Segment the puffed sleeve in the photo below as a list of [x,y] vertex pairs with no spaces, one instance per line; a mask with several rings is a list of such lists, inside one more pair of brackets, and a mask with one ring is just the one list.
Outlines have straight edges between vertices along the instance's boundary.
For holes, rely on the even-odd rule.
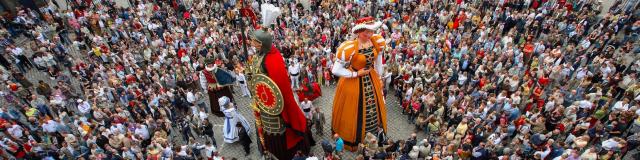
[[350,61],[351,55],[352,54],[354,54],[352,49],[354,46],[354,42],[352,41],[347,41],[345,42],[344,42],[337,48],[336,53],[336,59],[339,60],[346,62]]
[[381,52],[386,46],[386,40],[382,36],[378,34],[374,34],[373,36],[372,34],[372,39],[375,44],[376,48],[379,51],[377,52]]
[[[336,54],[336,61],[333,66],[332,69],[332,73],[337,76],[342,77],[350,78],[355,77],[357,76],[357,72],[354,72],[349,70],[345,68],[346,63],[350,60],[352,52],[349,52],[350,49],[354,47],[353,43],[352,41],[348,41],[343,43],[338,47]],[[344,51],[347,50],[346,52]]]

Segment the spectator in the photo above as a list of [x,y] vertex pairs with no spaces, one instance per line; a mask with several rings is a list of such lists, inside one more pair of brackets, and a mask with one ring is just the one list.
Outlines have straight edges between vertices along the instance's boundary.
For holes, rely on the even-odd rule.
[[[486,1],[476,0],[454,1],[367,1],[325,0],[298,6],[297,1],[270,1],[284,12],[270,29],[274,36],[273,44],[281,50],[294,88],[303,90],[310,84],[322,85],[330,91],[338,80],[330,71],[335,65],[341,42],[354,36],[349,30],[358,18],[369,16],[384,23],[376,32],[386,40],[387,47],[381,48],[383,93],[389,116],[402,116],[394,107],[401,108],[406,117],[388,120],[390,124],[417,124],[417,131],[408,126],[394,126],[417,134],[408,139],[397,140],[399,131],[378,129],[362,141],[365,145],[362,156],[383,159],[414,158],[449,159],[596,159],[632,159],[636,151],[640,109],[639,57],[637,4],[624,1]],[[48,159],[52,158],[85,159],[231,159],[225,151],[231,147],[217,148],[215,138],[223,138],[222,134],[215,134],[216,123],[224,119],[207,115],[220,114],[217,100],[202,95],[218,93],[199,82],[209,82],[202,73],[215,67],[226,72],[238,82],[239,86],[230,85],[226,91],[239,93],[231,102],[250,100],[245,94],[241,81],[251,82],[251,75],[244,74],[255,50],[243,51],[242,26],[237,20],[239,1],[218,1],[190,0],[186,1],[132,1],[128,7],[121,7],[112,1],[71,1],[38,9],[16,7],[13,15],[0,17],[0,70],[0,130],[5,131],[0,143],[0,157],[8,159]],[[319,134],[323,132],[323,112],[331,109],[310,99],[314,103],[309,116]],[[355,155],[345,152],[342,140],[338,135],[335,139],[337,155],[313,153],[301,157],[356,159]],[[260,13],[259,1],[242,1],[256,13]],[[238,114],[246,109],[238,105]]]

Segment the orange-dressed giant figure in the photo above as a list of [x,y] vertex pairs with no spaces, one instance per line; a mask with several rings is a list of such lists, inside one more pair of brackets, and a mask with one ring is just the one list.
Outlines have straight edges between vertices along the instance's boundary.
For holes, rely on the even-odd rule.
[[363,141],[364,137],[367,132],[376,133],[378,126],[382,127],[386,133],[386,114],[385,103],[382,91],[383,87],[381,76],[383,74],[382,57],[382,50],[386,44],[384,38],[380,35],[373,32],[383,24],[370,17],[358,19],[352,31],[357,36],[355,39],[344,42],[338,48],[336,54],[336,62],[332,69],[332,73],[340,78],[337,87],[333,103],[332,123],[332,128],[333,132],[338,133],[345,143],[345,148],[352,151]]

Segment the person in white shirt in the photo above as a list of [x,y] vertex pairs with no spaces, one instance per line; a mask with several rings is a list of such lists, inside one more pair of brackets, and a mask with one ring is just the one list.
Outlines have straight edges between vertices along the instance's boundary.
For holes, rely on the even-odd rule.
[[405,93],[404,101],[405,99],[405,101],[409,101],[411,97],[413,94],[413,87],[409,86]]
[[48,120],[47,122],[42,125],[43,131],[46,133],[53,133],[57,131],[56,129],[58,124],[56,121],[52,120]]
[[589,75],[592,75],[592,73],[585,68],[578,68],[576,75],[576,79],[578,80],[582,80],[585,77]]
[[24,50],[23,49],[19,47],[15,47],[14,45],[9,45],[7,49],[8,50],[11,52],[12,56],[16,59],[17,63],[19,62],[20,65],[24,65],[27,69],[31,69],[34,66],[28,58],[23,54]]
[[190,104],[195,104],[196,100],[197,100],[195,94],[190,90],[188,90],[186,94],[186,98],[187,102],[192,103]]
[[387,69],[387,71],[385,72],[383,77],[384,81],[384,89],[386,92],[389,88],[392,78],[392,74],[390,70],[391,69]]
[[204,108],[199,108],[199,111],[197,116],[198,116],[201,121],[206,121],[208,117],[208,115]]
[[83,99],[78,99],[77,102],[78,104],[77,108],[78,106],[78,111],[84,116],[90,116],[91,106],[88,102],[81,100]]
[[251,97],[247,84],[247,82],[245,76],[242,72],[238,71],[237,72],[237,80],[239,85],[242,92],[242,96],[245,97]]
[[589,109],[591,109],[594,103],[591,102],[587,100],[581,100],[583,101],[578,101],[576,102],[580,108]]
[[462,86],[466,81],[467,80],[466,71],[465,73],[459,74],[458,80],[458,84]]
[[617,102],[613,105],[612,109],[620,111],[627,111],[629,108],[629,100],[628,98],[624,98],[623,100]]
[[303,98],[305,99],[302,101],[300,106],[306,118],[306,119],[310,119],[311,117],[311,111],[313,107],[313,105],[311,101],[307,98]]
[[623,139],[616,137],[605,140],[601,143],[602,148],[608,151],[614,150],[618,150],[623,147],[625,146],[620,144],[622,143],[626,143],[627,142]]
[[301,64],[295,59],[293,59],[292,63],[293,64],[288,67],[288,72],[290,76],[292,85],[292,88],[299,88],[300,86],[299,73],[301,68]]
[[117,135],[118,134],[122,134],[126,133],[126,130],[123,124],[122,126],[122,123],[117,123],[116,125],[112,125],[109,130],[111,134]]
[[204,149],[204,156],[207,158],[212,159],[217,156],[217,150],[215,146],[209,141],[207,141],[206,144],[203,149]]
[[144,139],[142,140],[146,140],[150,138],[150,134],[148,130],[146,125],[141,124],[137,124],[134,132],[137,136],[138,135]]
[[190,108],[192,115],[193,116],[197,116],[199,113],[199,108],[198,106],[194,104],[190,104]]
[[8,133],[13,137],[17,139],[19,139],[23,137],[23,128],[19,125],[15,124],[11,125],[9,124],[5,124],[5,128],[7,128]]

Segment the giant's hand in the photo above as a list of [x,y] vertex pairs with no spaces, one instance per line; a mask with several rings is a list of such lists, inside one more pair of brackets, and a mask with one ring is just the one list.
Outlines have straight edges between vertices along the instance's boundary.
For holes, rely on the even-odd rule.
[[359,77],[363,76],[368,75],[368,74],[370,71],[370,69],[366,69],[364,68],[357,71],[357,77]]

